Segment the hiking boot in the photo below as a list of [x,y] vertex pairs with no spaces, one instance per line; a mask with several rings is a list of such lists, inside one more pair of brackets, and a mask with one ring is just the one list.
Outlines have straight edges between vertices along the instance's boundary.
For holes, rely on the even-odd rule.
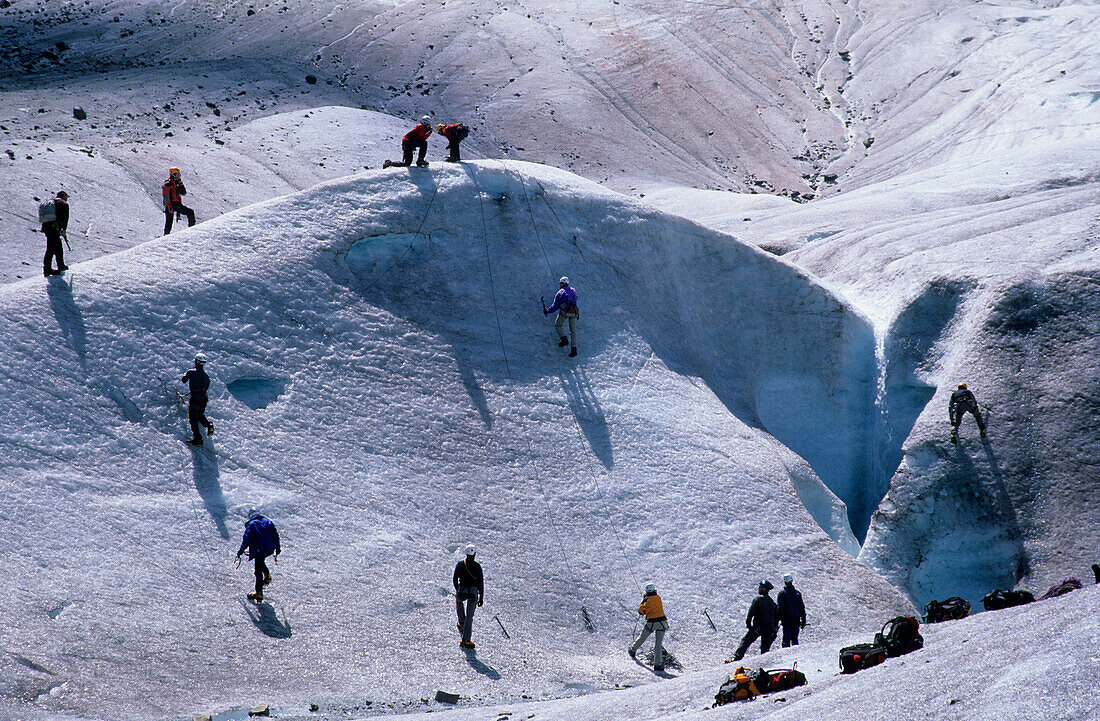
[[980,432],[980,438],[982,439],[986,439],[987,435],[985,429],[981,429]]
[[664,666],[662,665],[655,665],[652,669],[656,672],[663,672],[664,670]]
[[272,581],[272,577],[270,573],[267,573],[262,581],[262,585],[265,586],[269,585]]
[[383,164],[382,169],[386,169],[390,167],[394,164],[391,160],[387,159],[386,159]]
[[248,599],[258,602],[263,602],[264,598],[263,594],[258,592],[253,591],[248,593],[247,596]]
[[559,347],[564,347],[569,344],[568,338],[564,337],[560,337],[559,343]]
[[633,659],[636,658],[636,651],[633,647],[629,647],[627,651],[628,655]]
[[958,440],[957,432],[953,431],[950,436],[950,442],[954,444],[957,444]]
[[215,430],[214,426],[215,425],[211,423],[207,426],[208,436],[210,436],[214,435]]
[[68,269],[68,266],[62,264],[58,266],[57,271],[59,273]]
[[475,649],[476,645],[471,641],[466,641],[462,640],[464,641],[460,641],[460,647],[467,649]]
[[200,447],[203,445],[203,441],[200,439],[191,439],[186,441],[186,444],[190,446]]
[[429,162],[425,160],[418,160],[416,163],[417,167],[427,167],[429,164]]
[[453,163],[456,162],[460,162],[460,158],[453,158],[449,157],[444,160],[444,162],[449,162]]
[[579,354],[576,347],[572,347],[570,353],[569,352],[569,357],[575,357]]

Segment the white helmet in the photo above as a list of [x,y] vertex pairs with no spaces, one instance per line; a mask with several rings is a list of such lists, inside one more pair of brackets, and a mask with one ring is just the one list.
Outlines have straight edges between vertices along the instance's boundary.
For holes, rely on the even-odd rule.
[[655,592],[656,590],[656,586],[654,582],[648,582],[645,587],[645,591],[648,593]]
[[476,554],[477,550],[474,544],[469,544],[465,547],[464,552],[466,556],[473,556]]
[[427,115],[422,116],[422,117],[420,121],[421,123],[429,126],[430,127],[432,123],[431,117]]
[[788,573],[783,576],[783,581],[785,585],[790,585],[793,581],[793,575],[790,573]]
[[559,280],[559,284],[564,285],[569,285],[570,281],[568,277],[566,276],[562,276]]
[[202,352],[198,352],[194,358],[195,362],[206,364],[207,360],[206,354]]

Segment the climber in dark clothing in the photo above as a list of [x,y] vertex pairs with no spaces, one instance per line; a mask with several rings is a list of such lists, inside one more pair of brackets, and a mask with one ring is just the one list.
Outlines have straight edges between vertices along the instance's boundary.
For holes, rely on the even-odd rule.
[[975,417],[982,439],[986,438],[985,424],[982,418],[978,404],[974,395],[967,387],[965,383],[960,383],[957,390],[952,393],[949,405],[949,417],[952,425],[951,438],[951,443],[957,443],[958,437],[958,429],[967,411]]
[[761,580],[758,586],[758,595],[752,602],[746,619],[747,631],[733,657],[734,661],[742,659],[750,645],[758,638],[760,639],[760,650],[761,654],[768,652],[778,632],[779,618],[777,604],[767,595],[774,587],[768,580]]
[[[39,209],[39,218],[42,222],[41,230],[46,237],[46,249],[43,262],[43,276],[57,275],[68,269],[64,262],[64,249],[62,243],[63,236],[67,238],[67,227],[69,216],[68,193],[62,190],[57,192],[53,200],[43,203]],[[54,259],[58,268],[53,268]]]
[[197,353],[194,360],[195,367],[187,372],[183,377],[181,382],[189,383],[188,418],[192,432],[192,439],[186,442],[189,446],[203,446],[203,440],[199,430],[200,424],[208,429],[208,436],[214,434],[214,425],[205,417],[205,411],[208,399],[207,394],[211,380],[203,368],[207,360],[204,353]]
[[793,576],[788,573],[783,577],[784,587],[777,595],[776,603],[783,632],[782,646],[785,648],[794,645],[798,645],[798,635],[800,628],[804,628],[806,624],[806,613],[801,593],[793,586]]
[[471,639],[472,631],[472,621],[475,609],[483,605],[484,595],[483,571],[480,565],[475,559],[476,547],[471,544],[465,548],[465,558],[456,565],[453,575],[458,619],[458,627],[461,634],[460,647],[472,650],[475,646]]

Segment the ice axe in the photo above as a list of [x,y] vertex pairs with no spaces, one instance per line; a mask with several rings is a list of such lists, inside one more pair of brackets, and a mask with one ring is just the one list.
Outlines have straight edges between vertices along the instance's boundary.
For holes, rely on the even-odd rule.
[[61,232],[61,235],[65,243],[67,249],[71,252],[71,247],[67,238],[67,229],[63,229]]
[[544,315],[546,315],[547,311],[545,300],[544,296],[540,296],[540,299]]

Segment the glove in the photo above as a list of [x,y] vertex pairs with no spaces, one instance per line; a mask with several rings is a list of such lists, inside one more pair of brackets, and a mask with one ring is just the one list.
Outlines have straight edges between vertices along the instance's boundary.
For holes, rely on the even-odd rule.
[[804,621],[803,620],[800,624],[800,628],[803,629],[806,627],[806,622]]
[[478,607],[482,607],[483,605],[483,598],[479,598],[477,605]]
[[236,557],[239,558],[242,556],[243,552],[244,551],[239,551],[236,553]]

